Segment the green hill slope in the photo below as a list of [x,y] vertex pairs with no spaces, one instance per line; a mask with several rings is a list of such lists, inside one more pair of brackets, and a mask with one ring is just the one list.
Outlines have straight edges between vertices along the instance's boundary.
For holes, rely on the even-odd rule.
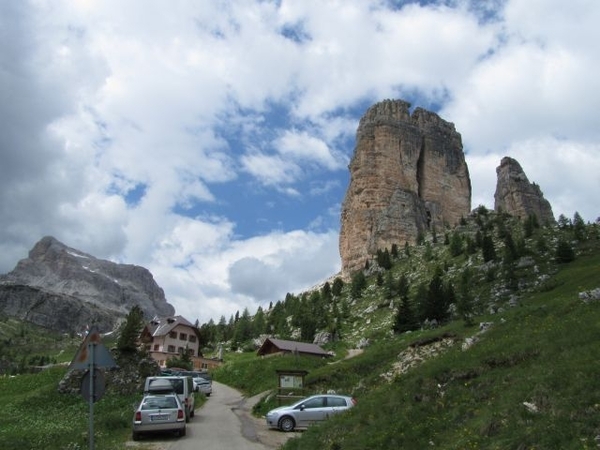
[[[578,294],[600,288],[600,242],[597,225],[588,225],[577,239],[572,227],[542,228],[526,238],[519,234],[519,222],[514,220],[505,233],[515,236],[516,257],[510,257],[511,244],[496,223],[494,238],[497,259],[485,262],[480,252],[452,254],[449,243],[436,243],[430,240],[394,261],[388,272],[395,281],[405,273],[410,281],[410,298],[415,312],[419,311],[418,299],[419,285],[426,285],[438,268],[443,267],[443,282],[456,286],[456,304],[465,291],[459,288],[465,268],[469,267],[468,297],[472,299],[467,322],[454,311],[440,327],[397,334],[391,332],[397,313],[398,298],[390,295],[386,287],[387,271],[367,270],[366,286],[359,296],[352,296],[350,283],[346,285],[338,302],[348,301],[349,310],[341,323],[342,341],[325,346],[338,353],[333,361],[322,361],[309,367],[302,360],[290,361],[291,357],[273,358],[268,363],[251,355],[226,365],[214,375],[233,385],[239,384],[231,373],[245,373],[242,389],[252,394],[276,387],[275,369],[280,365],[309,370],[306,382],[307,393],[324,392],[331,389],[357,397],[358,405],[348,413],[311,428],[286,444],[284,449],[334,449],[338,450],[406,448],[481,449],[597,449],[600,441],[600,301],[584,302]],[[260,416],[275,405],[274,396],[268,395],[256,406],[255,413]],[[370,342],[361,355],[344,360],[346,349],[366,341]],[[573,261],[563,263],[557,250],[566,241],[574,251]],[[464,226],[460,234],[465,248],[470,235],[475,242],[475,228]]]

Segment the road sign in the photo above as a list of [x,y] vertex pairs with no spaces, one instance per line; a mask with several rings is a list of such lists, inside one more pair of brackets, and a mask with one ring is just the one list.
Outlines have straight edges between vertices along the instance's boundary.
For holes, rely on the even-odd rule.
[[89,445],[89,450],[95,450],[93,419],[94,415],[94,402],[100,399],[104,393],[105,386],[104,377],[98,367],[109,368],[117,367],[117,366],[109,350],[101,343],[100,334],[96,326],[92,326],[78,350],[69,367],[69,370],[74,369],[88,370],[82,380],[81,393],[83,398],[87,400],[89,404],[89,429],[88,433]]
[[[80,392],[83,398],[88,402],[92,401],[95,402],[99,400],[103,395],[105,391],[105,379],[102,371],[96,368],[93,372],[88,370],[82,379],[81,384]],[[90,377],[93,377],[93,380],[90,380]]]
[[[97,327],[93,326],[88,333],[77,352],[68,369],[78,369],[85,370],[89,369],[92,364],[96,367],[111,368],[117,367],[117,366],[109,350],[101,343],[100,334],[98,331]],[[92,362],[90,347],[94,346],[93,356],[94,357]]]

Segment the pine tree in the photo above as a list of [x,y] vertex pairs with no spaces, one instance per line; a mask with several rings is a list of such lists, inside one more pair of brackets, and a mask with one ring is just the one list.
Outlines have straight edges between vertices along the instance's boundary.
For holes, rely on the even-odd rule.
[[398,257],[398,246],[395,242],[391,247],[391,255],[393,259],[397,259]]
[[450,241],[450,252],[452,257],[456,257],[462,254],[463,252],[463,241],[462,236],[457,232],[453,232]]
[[557,262],[562,263],[567,263],[573,261],[575,258],[575,254],[574,250],[569,242],[565,238],[560,238],[557,244],[556,253],[556,258]]
[[401,299],[404,298],[408,298],[409,294],[410,287],[409,282],[405,274],[402,274],[398,282],[397,291],[398,295]]
[[365,288],[367,283],[365,275],[362,271],[358,271],[352,276],[351,287],[351,296],[354,298],[361,298],[363,289]]
[[117,349],[121,352],[136,352],[138,347],[138,341],[144,325],[144,317],[143,312],[139,306],[135,304],[126,317],[125,321],[120,331],[119,337],[117,341]]
[[454,291],[451,285],[445,286],[442,277],[443,271],[438,266],[427,288],[423,304],[421,306],[421,319],[437,320],[438,322],[442,322],[447,319],[449,314],[448,311],[449,304],[454,301]]
[[377,261],[377,264],[382,268],[386,270],[389,270],[392,266],[391,257],[389,252],[387,248],[386,247],[384,251],[378,250],[377,253],[376,257]]
[[482,241],[482,253],[484,262],[492,261],[496,259],[496,255],[494,243],[492,238],[489,234],[484,234]]
[[255,315],[252,320],[252,337],[256,337],[267,332],[266,327],[266,319],[265,314],[261,306],[259,306]]
[[396,294],[396,290],[394,284],[394,280],[392,274],[392,272],[388,271],[385,275],[385,279],[383,284],[384,288],[384,297],[389,300],[393,298]]
[[341,295],[344,284],[343,280],[339,277],[336,277],[333,282],[332,290],[332,294],[335,296],[339,296]]
[[409,299],[409,281],[403,273],[398,282],[398,286],[397,288],[400,299],[400,304],[394,320],[393,329],[394,333],[401,333],[418,329],[419,325]]
[[514,261],[518,258],[518,251],[512,236],[510,232],[506,231],[504,238],[504,262],[508,264]]
[[574,235],[577,240],[583,240],[585,236],[585,223],[583,219],[579,213],[575,212],[573,220],[573,229]]
[[333,297],[332,290],[330,283],[327,280],[327,283],[326,281],[321,289],[321,296],[322,298],[326,303],[330,303]]
[[396,314],[393,326],[393,331],[398,334],[403,333],[409,331],[417,330],[420,326],[416,319],[408,298],[401,298],[399,308]]
[[471,292],[472,276],[471,270],[468,267],[462,272],[459,287],[459,292],[458,299],[456,304],[457,308],[457,312],[467,326],[471,326],[473,324],[474,302],[473,297]]

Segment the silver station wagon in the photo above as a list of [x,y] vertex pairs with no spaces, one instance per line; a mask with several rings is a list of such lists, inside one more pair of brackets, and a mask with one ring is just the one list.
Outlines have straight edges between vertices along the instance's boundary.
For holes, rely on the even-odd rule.
[[178,436],[184,436],[186,433],[186,424],[184,407],[176,394],[159,394],[155,395],[145,395],[136,410],[133,419],[132,438],[134,441],[139,439],[142,434],[161,432],[173,432]]

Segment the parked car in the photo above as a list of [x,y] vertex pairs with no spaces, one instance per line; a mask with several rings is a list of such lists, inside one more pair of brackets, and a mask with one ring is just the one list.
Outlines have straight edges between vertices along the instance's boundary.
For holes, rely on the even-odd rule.
[[160,393],[168,393],[172,391],[167,387],[171,384],[172,388],[178,396],[184,408],[186,421],[187,423],[195,414],[195,408],[194,385],[191,377],[185,376],[154,376],[146,378],[144,389],[144,394],[151,393],[157,394]]
[[203,392],[207,397],[211,395],[212,391],[212,379],[210,375],[206,372],[202,371],[181,371],[176,374],[182,376],[187,376],[191,377],[194,385],[194,391],[199,392]]
[[270,411],[266,414],[266,421],[269,428],[277,428],[283,431],[292,431],[297,427],[306,427],[313,423],[325,420],[331,416],[348,410],[356,404],[356,400],[349,396],[330,394],[325,394],[321,395],[314,395],[296,402],[291,405],[278,407]]
[[212,385],[211,381],[206,379],[202,377],[196,377],[192,379],[194,384],[194,388],[196,392],[200,392],[204,393],[205,396],[208,397],[212,394]]
[[174,375],[189,376],[193,378],[197,378],[200,377],[204,378],[209,381],[212,382],[212,378],[210,374],[208,372],[204,371],[180,371],[172,374]]
[[186,430],[185,409],[175,392],[170,394],[153,394],[145,395],[135,411],[133,419],[132,432],[132,438],[134,441],[139,440],[142,434],[161,432],[173,432],[178,436],[185,436]]

